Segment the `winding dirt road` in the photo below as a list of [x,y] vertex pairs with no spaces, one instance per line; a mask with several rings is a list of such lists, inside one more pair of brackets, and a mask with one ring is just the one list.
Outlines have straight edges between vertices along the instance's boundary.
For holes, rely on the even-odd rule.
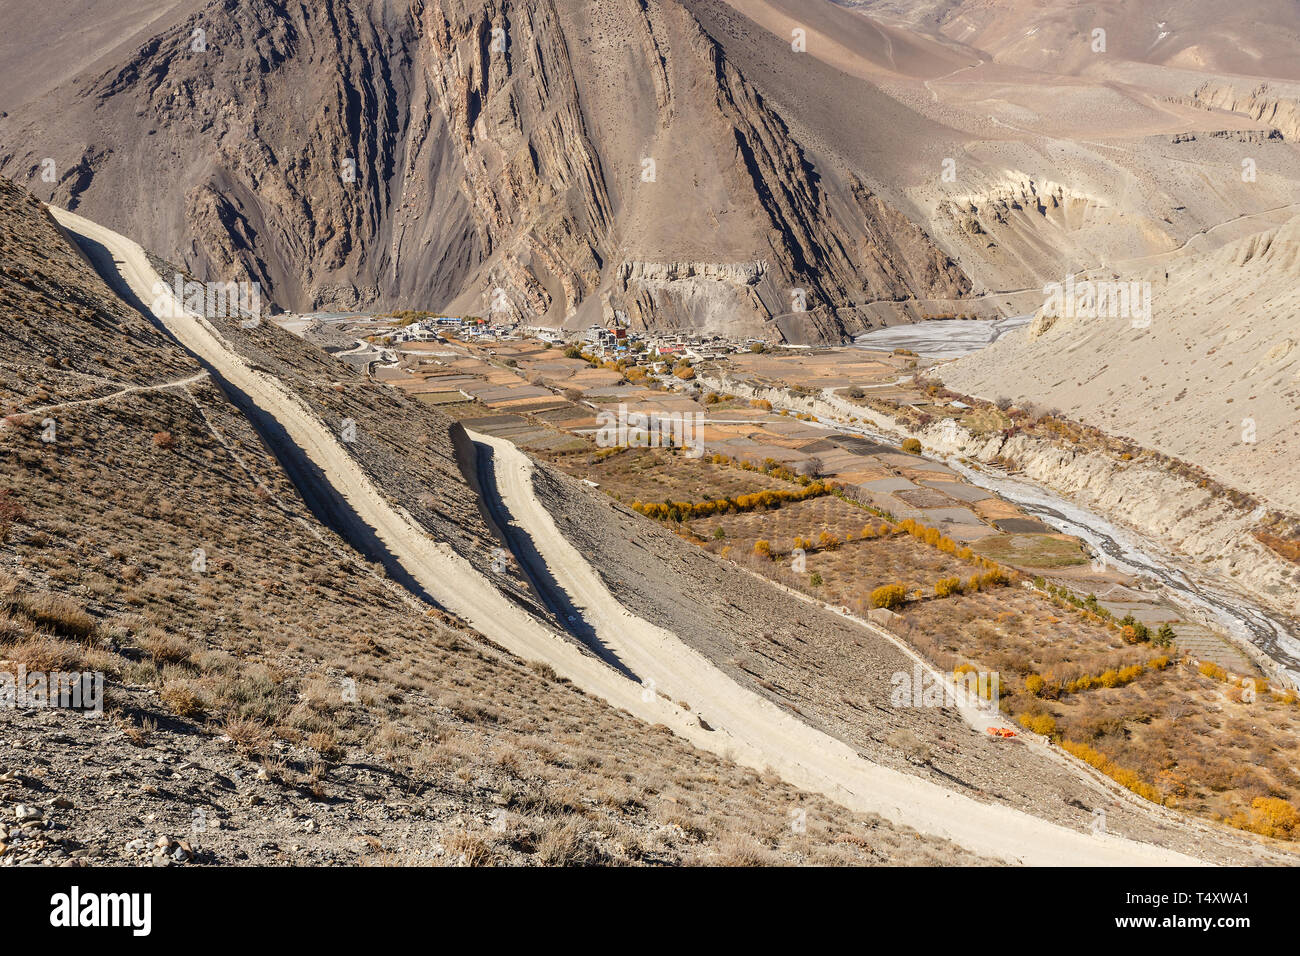
[[[794,786],[824,794],[852,810],[878,814],[894,822],[952,840],[977,853],[1027,864],[1184,865],[1199,862],[1175,852],[1106,835],[1091,835],[1064,828],[1008,807],[981,803],[927,781],[872,764],[842,742],[812,728],[740,686],[671,633],[629,613],[605,587],[598,574],[558,529],[533,491],[531,460],[509,443],[477,435],[474,440],[492,447],[497,488],[483,491],[499,495],[512,519],[528,534],[548,572],[627,669],[651,686],[642,686],[559,635],[504,596],[489,579],[444,543],[433,541],[405,511],[387,500],[323,421],[277,378],[250,367],[206,319],[178,308],[150,316],[209,369],[218,383],[270,439],[293,447],[276,449],[306,500],[328,510],[353,542],[377,540],[425,594],[519,657],[544,662],[585,691],[650,723],[661,723],[695,745],[760,771],[770,768]],[[62,227],[86,240],[89,258],[112,285],[126,284],[137,305],[154,301],[156,288],[167,288],[138,244],[74,214],[50,207]],[[690,702],[700,713],[690,713],[654,691]]]

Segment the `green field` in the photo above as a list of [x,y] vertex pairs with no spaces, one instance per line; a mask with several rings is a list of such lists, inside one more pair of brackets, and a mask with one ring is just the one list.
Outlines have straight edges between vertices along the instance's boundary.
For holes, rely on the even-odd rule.
[[976,552],[1000,563],[1015,567],[1036,568],[1050,568],[1086,564],[1090,560],[1078,539],[1066,536],[1035,534],[1008,534],[988,537],[971,546]]

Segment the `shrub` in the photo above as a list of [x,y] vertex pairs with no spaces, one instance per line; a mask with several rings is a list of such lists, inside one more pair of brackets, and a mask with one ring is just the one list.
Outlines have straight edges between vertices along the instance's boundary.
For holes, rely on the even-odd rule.
[[1204,661],[1199,665],[1198,670],[1200,674],[1216,680],[1223,681],[1227,679],[1226,671],[1218,665],[1209,661]]
[[151,628],[140,640],[140,646],[157,665],[185,663],[190,658],[189,643],[179,636],[169,634],[157,628]]
[[170,431],[161,431],[153,434],[152,439],[154,446],[160,449],[167,450],[174,448],[176,443],[174,437]]
[[1022,726],[1034,733],[1044,736],[1049,736],[1056,732],[1056,722],[1054,717],[1050,714],[1045,713],[1036,715],[1025,714],[1020,714],[1019,721]]
[[772,553],[770,542],[764,539],[758,539],[754,545],[754,553],[761,557],[770,558]]
[[228,718],[222,726],[223,733],[239,748],[243,751],[253,753],[257,752],[268,743],[272,733],[264,722],[248,717],[233,717]]
[[79,670],[83,669],[86,656],[85,647],[45,635],[38,635],[27,639],[15,645],[7,651],[5,656],[11,658],[10,668],[15,664],[23,665],[29,672],[40,671],[45,672]]
[[572,819],[565,822],[554,820],[538,842],[536,856],[540,863],[547,866],[594,866],[604,861],[604,855],[596,843],[593,825],[586,820]]
[[[779,507],[782,503],[796,502],[831,494],[834,490],[831,485],[821,482],[811,482],[800,490],[767,490],[723,498],[717,498],[695,503],[682,502],[647,503],[634,501],[631,507],[641,514],[651,518],[681,521],[688,518],[708,517],[716,514],[748,512],[756,509]],[[747,463],[742,461],[741,466],[747,470],[755,470]]]
[[193,719],[202,716],[204,709],[203,699],[186,682],[172,681],[166,684],[159,695],[161,702],[174,714],[183,719]]
[[1026,692],[1034,696],[1038,696],[1042,691],[1045,685],[1045,680],[1041,675],[1035,674],[1031,674],[1025,679],[1024,683]]
[[26,520],[26,512],[15,499],[11,489],[1,489],[0,494],[0,543],[7,543],[15,523]]
[[1252,802],[1252,815],[1255,832],[1268,836],[1281,836],[1290,837],[1300,817],[1295,808],[1285,799],[1273,797],[1257,797]]
[[872,608],[879,608],[894,609],[904,604],[906,600],[906,588],[901,584],[892,584],[879,587],[872,591],[869,600]]
[[342,754],[342,749],[337,742],[335,732],[327,729],[312,732],[307,738],[306,743],[308,747],[317,752],[326,760],[334,759]]
[[941,579],[935,583],[935,596],[938,598],[944,598],[962,592],[962,583],[960,578],[955,576]]
[[903,451],[910,454],[919,455],[922,450],[921,442],[915,438],[906,438],[901,447]]
[[457,865],[468,867],[482,867],[493,866],[497,861],[497,854],[491,845],[475,834],[463,831],[458,831],[447,838],[444,845],[450,860]]
[[1134,664],[1120,669],[1118,672],[1118,683],[1123,684],[1130,683],[1143,673],[1145,667],[1141,664]]
[[1164,800],[1154,786],[1142,780],[1136,772],[1120,767],[1103,754],[1085,744],[1062,739],[1061,744],[1063,749],[1092,766],[1133,792],[1153,803],[1164,804]]
[[93,636],[96,628],[94,619],[69,598],[63,595],[43,593],[33,597],[24,599],[20,603],[20,609],[36,627],[58,636],[78,640],[86,640]]

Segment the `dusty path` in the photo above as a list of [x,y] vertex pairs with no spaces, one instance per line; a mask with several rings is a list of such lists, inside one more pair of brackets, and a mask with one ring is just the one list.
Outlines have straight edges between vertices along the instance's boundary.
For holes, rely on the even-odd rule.
[[[323,500],[352,541],[378,539],[417,585],[440,604],[519,657],[545,662],[580,688],[644,720],[665,725],[693,744],[758,770],[773,769],[793,785],[827,795],[853,810],[877,813],[893,821],[958,842],[975,852],[1031,864],[1151,865],[1197,863],[1177,853],[1108,836],[1091,836],[1059,827],[1009,808],[979,803],[916,778],[868,763],[844,743],[817,731],[743,689],[669,633],[629,614],[608,592],[593,569],[560,534],[532,491],[531,462],[511,444],[486,439],[496,454],[495,477],[511,516],[526,529],[555,578],[584,611],[584,618],[636,676],[695,703],[711,727],[561,637],[508,599],[449,546],[431,539],[407,513],[386,499],[325,424],[275,377],[249,367],[207,320],[177,310],[178,316],[153,316],[186,348],[211,369],[223,388],[258,421],[259,428],[288,444],[305,460],[290,471],[306,499]],[[74,214],[51,208],[63,227],[90,241],[98,269],[116,271],[139,302],[152,301],[159,278],[139,245]],[[112,262],[94,252],[95,246],[111,254]]]
[[205,371],[179,380],[149,385],[125,386],[118,391],[94,398],[74,400],[20,411],[16,414],[34,415],[65,408],[81,406],[92,406],[107,403],[129,395],[172,389],[185,389],[189,384],[194,384],[207,378],[209,374]]

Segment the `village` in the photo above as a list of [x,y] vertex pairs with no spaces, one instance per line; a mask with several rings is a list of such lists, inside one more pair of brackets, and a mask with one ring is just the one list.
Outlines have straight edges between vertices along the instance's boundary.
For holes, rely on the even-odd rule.
[[469,316],[440,315],[427,312],[405,311],[382,315],[319,313],[302,316],[288,314],[276,318],[277,324],[321,346],[341,360],[365,370],[398,365],[402,352],[413,345],[453,341],[479,346],[530,341],[553,347],[577,347],[590,356],[628,366],[666,366],[682,361],[695,362],[721,358],[729,354],[766,349],[768,342],[755,338],[736,340],[684,331],[644,332],[629,329],[619,314],[607,325],[593,325],[580,332]]

